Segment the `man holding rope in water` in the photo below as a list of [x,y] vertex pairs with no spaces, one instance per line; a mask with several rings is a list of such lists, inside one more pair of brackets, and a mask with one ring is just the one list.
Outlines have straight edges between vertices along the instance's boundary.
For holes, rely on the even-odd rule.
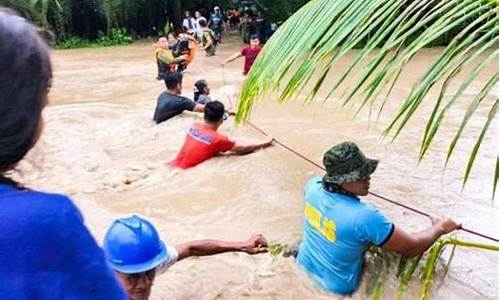
[[190,128],[183,145],[175,160],[169,163],[170,166],[185,169],[196,166],[200,163],[217,155],[229,151],[234,154],[241,155],[248,154],[260,149],[267,148],[273,144],[274,140],[272,137],[267,142],[247,145],[242,145],[231,140],[227,137],[217,132],[218,128],[222,125],[227,116],[224,105],[218,101],[213,101],[208,103],[204,107],[204,123],[196,123]]
[[254,234],[245,241],[239,242],[229,242],[217,240],[201,240],[185,242],[171,247],[161,240],[155,227],[147,220],[136,215],[115,220],[106,233],[103,246],[108,264],[116,273],[131,300],[148,300],[155,277],[163,273],[175,263],[189,257],[208,256],[228,252],[242,252],[253,255],[267,252],[267,242],[264,236],[260,234]]
[[368,194],[370,185],[370,176],[376,169],[378,161],[373,159],[366,158],[357,145],[351,142],[345,142],[333,147],[324,154],[323,163],[326,169],[326,176],[312,178],[305,186],[305,221],[303,238],[298,250],[297,263],[306,270],[316,283],[328,291],[348,296],[357,290],[361,277],[364,259],[364,254],[369,244],[373,244],[386,250],[393,251],[408,257],[416,256],[425,252],[439,237],[462,227],[450,219],[431,219],[433,225],[422,232],[411,234],[407,233],[392,223],[374,207],[360,201],[359,196],[364,196]]

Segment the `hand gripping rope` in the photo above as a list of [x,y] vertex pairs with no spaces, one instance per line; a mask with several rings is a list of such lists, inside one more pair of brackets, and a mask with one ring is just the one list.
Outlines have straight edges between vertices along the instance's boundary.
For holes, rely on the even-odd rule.
[[[379,199],[406,209],[420,215],[425,216],[430,218],[432,216],[430,214],[388,198],[373,192],[369,192],[369,194]],[[316,162],[283,143],[277,139],[273,139],[275,143],[302,159],[306,161],[324,171],[326,171],[324,167]],[[469,233],[498,243],[499,241],[498,239],[466,228],[462,226],[460,229],[461,230]],[[245,122],[251,127],[266,137],[270,135],[248,120]],[[221,70],[223,80],[226,87],[228,85],[225,74],[224,67],[222,67]],[[233,106],[230,96],[226,94],[226,96],[231,106]]]

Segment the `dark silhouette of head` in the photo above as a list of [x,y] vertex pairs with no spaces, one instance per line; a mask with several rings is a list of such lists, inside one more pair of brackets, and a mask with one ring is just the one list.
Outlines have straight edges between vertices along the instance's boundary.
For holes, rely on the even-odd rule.
[[14,167],[36,143],[43,127],[42,117],[41,113],[47,101],[47,95],[51,85],[52,71],[49,49],[37,32],[37,28],[24,19],[18,16],[8,9],[0,8],[0,181],[13,183],[4,176],[6,172]]

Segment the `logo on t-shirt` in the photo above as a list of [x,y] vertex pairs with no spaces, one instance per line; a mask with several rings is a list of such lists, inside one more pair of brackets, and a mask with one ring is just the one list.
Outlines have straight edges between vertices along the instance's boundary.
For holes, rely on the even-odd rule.
[[207,135],[202,133],[198,130],[194,128],[190,128],[188,133],[189,135],[197,140],[206,144],[211,144],[213,140],[213,136]]

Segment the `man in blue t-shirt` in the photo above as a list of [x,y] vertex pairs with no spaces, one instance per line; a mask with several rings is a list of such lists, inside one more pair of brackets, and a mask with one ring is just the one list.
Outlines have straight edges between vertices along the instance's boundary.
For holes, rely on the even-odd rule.
[[358,287],[361,276],[365,251],[370,243],[386,250],[393,251],[409,257],[418,255],[424,252],[441,236],[457,229],[461,226],[450,219],[432,219],[433,226],[424,231],[414,234],[408,234],[392,223],[374,207],[361,201],[358,197],[367,195],[370,185],[370,176],[376,169],[378,161],[366,158],[356,144],[349,142],[345,142],[333,147],[325,153],[323,160],[327,175],[313,178],[305,186],[305,221],[303,238],[298,251],[297,263],[306,270],[316,283],[328,291],[345,295],[353,294]]
[[208,26],[212,29],[215,35],[216,42],[220,44],[222,37],[222,33],[224,29],[224,16],[221,12],[219,7],[215,5],[214,9],[214,13],[212,13],[208,22]]

